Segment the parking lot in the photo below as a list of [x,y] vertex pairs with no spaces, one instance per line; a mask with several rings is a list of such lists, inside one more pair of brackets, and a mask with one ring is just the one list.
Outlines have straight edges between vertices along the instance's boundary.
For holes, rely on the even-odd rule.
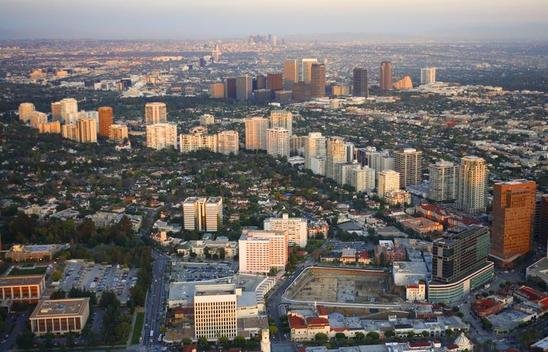
[[235,270],[232,264],[224,262],[214,263],[190,263],[176,260],[171,262],[172,268],[171,281],[178,282],[188,282],[212,280],[222,278],[234,275]]
[[130,297],[130,290],[135,284],[137,280],[137,269],[124,268],[116,265],[103,265],[81,260],[68,260],[58,288],[68,293],[73,288],[95,292],[99,298],[102,292],[111,291],[115,293],[122,304],[126,304]]

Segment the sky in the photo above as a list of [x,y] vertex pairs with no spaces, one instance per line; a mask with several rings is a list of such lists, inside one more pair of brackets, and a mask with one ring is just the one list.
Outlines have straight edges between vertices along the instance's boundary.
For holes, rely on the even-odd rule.
[[55,39],[210,39],[240,37],[252,34],[274,34],[280,36],[326,33],[359,33],[384,36],[447,38],[483,38],[548,40],[548,0],[43,0],[42,0],[0,0],[0,39],[36,38]]

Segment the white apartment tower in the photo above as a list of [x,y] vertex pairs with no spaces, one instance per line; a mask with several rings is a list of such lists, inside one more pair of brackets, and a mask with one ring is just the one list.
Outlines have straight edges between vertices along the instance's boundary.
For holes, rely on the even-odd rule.
[[182,204],[183,218],[183,225],[185,230],[194,231],[201,231],[214,232],[218,231],[222,223],[223,215],[223,205],[221,197],[212,197],[208,198],[202,197],[189,197],[184,200]]
[[329,137],[327,140],[326,161],[325,164],[325,176],[332,179],[335,179],[335,164],[340,163],[345,163],[347,159],[347,150],[345,140],[341,137]]
[[437,82],[436,81],[436,68],[434,67],[429,67],[425,68],[421,68],[421,85],[430,84]]
[[457,193],[457,207],[466,212],[474,214],[483,212],[486,210],[487,202],[487,191],[488,171],[486,163],[484,159],[476,156],[466,156],[460,159],[462,160],[458,170]]
[[154,124],[163,123],[167,122],[167,108],[165,103],[159,102],[150,102],[145,104],[145,124],[148,125]]
[[288,259],[288,237],[286,233],[282,231],[252,230],[244,230],[239,240],[239,271],[243,273],[268,274],[271,269],[284,270]]
[[269,119],[257,116],[246,118],[244,122],[245,126],[245,148],[249,150],[266,150],[266,131],[269,127]]
[[269,218],[265,219],[263,225],[265,230],[279,231],[283,231],[287,233],[288,239],[288,243],[291,244],[296,245],[302,248],[306,247],[307,242],[308,234],[307,220],[303,218],[290,218],[288,214],[284,213],[281,218]]
[[379,172],[378,177],[378,186],[377,193],[379,197],[383,198],[387,193],[397,191],[400,189],[400,175],[398,172],[391,170],[387,170]]
[[454,200],[456,196],[456,183],[457,167],[452,162],[441,160],[429,165],[429,175],[430,181],[428,193],[428,198],[432,200],[440,202]]
[[282,157],[284,156],[288,158],[290,154],[289,131],[287,129],[280,127],[275,127],[267,129],[266,134],[267,154],[277,157]]
[[[304,145],[304,150],[305,168],[312,169],[312,158],[326,158],[326,139],[321,133],[317,132],[310,132],[306,138]],[[321,174],[325,174],[322,171]]]
[[231,130],[226,130],[228,131],[223,131],[217,134],[217,152],[227,155],[232,154],[236,155],[239,151],[239,135],[237,131]]
[[292,134],[292,128],[293,116],[291,112],[290,111],[280,110],[275,110],[271,112],[270,117],[270,128],[279,127],[281,127],[287,129],[289,133],[290,138]]
[[154,149],[159,150],[171,147],[176,149],[177,145],[177,125],[169,123],[157,123],[157,124],[146,125],[146,147]]
[[24,121],[22,122],[27,122],[29,121],[32,114],[35,110],[35,107],[33,103],[27,102],[25,102],[20,104],[18,110],[19,120]]
[[395,166],[394,170],[400,173],[400,186],[405,187],[409,185],[416,185],[421,183],[422,179],[422,151],[418,151],[413,148],[405,148],[401,150],[395,151]]

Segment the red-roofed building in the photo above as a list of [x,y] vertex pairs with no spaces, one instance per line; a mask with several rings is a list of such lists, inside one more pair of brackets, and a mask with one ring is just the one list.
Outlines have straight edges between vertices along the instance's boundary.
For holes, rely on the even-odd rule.
[[484,299],[479,299],[475,301],[472,305],[472,310],[477,316],[481,318],[489,316],[498,313],[504,309],[502,302],[498,301],[493,298],[486,298]]
[[527,286],[521,286],[519,289],[514,292],[514,295],[526,300],[534,302],[538,302],[542,300],[547,297],[548,297],[548,295],[547,295],[532,288]]
[[367,265],[371,264],[371,258],[368,252],[366,251],[360,251],[358,252],[357,253],[358,263],[363,265]]
[[308,341],[313,340],[317,333],[322,333],[328,335],[330,331],[329,320],[325,317],[321,317],[317,316],[313,317],[304,317],[299,314],[292,312],[288,313],[288,321],[290,329],[291,335],[291,339],[294,341]]

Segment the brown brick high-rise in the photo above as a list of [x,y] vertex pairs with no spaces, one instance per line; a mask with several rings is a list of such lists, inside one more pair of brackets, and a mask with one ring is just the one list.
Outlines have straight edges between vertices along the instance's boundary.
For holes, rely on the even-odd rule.
[[103,106],[98,108],[99,128],[99,136],[107,138],[109,137],[110,127],[113,123],[113,110],[112,108],[107,106]]
[[528,253],[532,247],[532,229],[535,207],[536,182],[521,179],[507,182],[499,182],[494,185],[494,194],[492,215],[493,219],[491,230],[491,256],[495,259],[497,263],[503,266],[509,266],[517,258]]

